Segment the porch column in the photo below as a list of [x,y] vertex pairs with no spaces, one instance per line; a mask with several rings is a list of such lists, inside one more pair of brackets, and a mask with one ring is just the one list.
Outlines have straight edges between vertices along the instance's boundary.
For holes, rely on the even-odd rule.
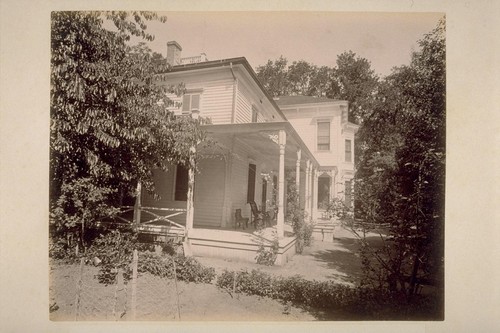
[[310,160],[308,160],[306,161],[305,190],[305,202],[304,209],[307,215],[310,216],[310,169],[311,165]]
[[296,170],[296,190],[299,196],[299,202],[300,200],[300,171],[301,153],[301,149],[298,149],[297,153]]
[[135,228],[140,224],[141,220],[141,204],[142,186],[140,180],[137,184],[136,194],[136,198],[134,206],[134,213],[133,218],[134,228]]
[[195,157],[196,149],[193,145],[190,150],[188,177],[187,205],[186,210],[186,235],[188,239],[189,237],[190,231],[193,230],[194,212],[194,204],[193,197],[195,177],[195,172],[194,168],[195,164]]
[[283,130],[279,130],[279,148],[280,152],[279,161],[279,170],[278,193],[278,204],[277,227],[277,234],[278,238],[284,238],[284,206],[285,188],[284,184],[285,164],[285,154],[286,136],[286,132]]
[[313,219],[317,218],[318,202],[318,179],[319,173],[317,168],[315,168],[313,174],[313,183],[314,187],[313,191],[312,210],[312,217]]

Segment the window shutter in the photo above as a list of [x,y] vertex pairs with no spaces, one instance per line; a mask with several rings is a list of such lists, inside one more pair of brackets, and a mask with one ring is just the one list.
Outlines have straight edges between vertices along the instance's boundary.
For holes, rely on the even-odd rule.
[[191,95],[191,109],[189,110],[199,110],[200,99],[200,95],[198,94],[193,94],[195,95]]
[[185,95],[183,96],[182,107],[182,112],[189,112],[191,108],[190,105],[190,95]]

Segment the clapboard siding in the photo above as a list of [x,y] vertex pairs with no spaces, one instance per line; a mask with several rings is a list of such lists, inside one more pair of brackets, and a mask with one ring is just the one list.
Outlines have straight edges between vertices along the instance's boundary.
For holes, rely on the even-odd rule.
[[[221,80],[217,80],[194,84],[186,83],[186,88],[189,92],[190,89],[202,89],[202,93],[200,101],[200,116],[210,118],[213,124],[224,124],[231,123],[232,114],[234,81],[231,79],[225,79]],[[182,97],[174,94],[167,94],[167,97],[173,101],[178,103],[182,103]],[[173,105],[170,109],[177,114],[181,114],[181,108],[177,108]]]
[[[142,193],[142,206],[145,207],[172,208],[177,208],[186,209],[186,201],[175,201],[173,197],[175,181],[176,167],[171,165],[166,172],[159,170],[155,170],[153,174],[155,185],[155,191],[160,196],[160,200],[155,200],[153,196],[148,194],[144,189]],[[184,225],[186,220],[186,214],[184,213],[171,218],[171,221]],[[152,216],[146,213],[141,214],[143,222],[152,219]],[[172,214],[165,212],[155,211],[153,212],[159,215],[163,215]]]
[[224,160],[214,158],[212,159],[202,159],[199,164],[199,172],[196,176],[195,184],[194,203],[194,222],[195,226],[206,226],[219,227],[222,223],[222,218],[225,182],[225,164]]
[[202,103],[200,115],[211,119],[213,124],[224,124],[231,123],[233,100],[233,90],[234,80],[218,80],[220,81],[208,82],[204,87],[202,98]]
[[247,123],[251,122],[252,116],[252,105],[250,101],[245,95],[244,91],[242,90],[241,86],[238,86],[237,98],[235,118],[235,123]]

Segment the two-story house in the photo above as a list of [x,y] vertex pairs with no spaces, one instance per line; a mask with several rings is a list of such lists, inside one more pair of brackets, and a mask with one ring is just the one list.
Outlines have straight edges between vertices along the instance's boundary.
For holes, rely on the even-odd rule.
[[315,220],[320,216],[319,212],[325,211],[327,203],[335,197],[345,200],[346,205],[353,206],[352,189],[352,180],[354,176],[354,138],[359,126],[348,121],[348,101],[335,100],[324,97],[302,96],[283,96],[275,99],[281,110],[305,143],[319,164],[319,168],[313,175],[314,181],[313,208],[312,215]]
[[[182,61],[180,44],[171,41],[167,45],[167,59],[173,67],[163,84],[184,84],[187,92],[182,96],[169,95],[180,107],[172,109],[178,116],[210,118],[211,124],[201,126],[217,144],[210,148],[193,147],[199,157],[197,174],[179,165],[172,165],[167,172],[159,171],[155,173],[155,183],[160,199],[156,200],[144,192],[139,197],[134,208],[143,232],[179,234],[185,237],[186,250],[196,255],[215,256],[253,261],[259,245],[263,243],[270,245],[275,236],[279,241],[278,264],[284,264],[295,251],[295,238],[285,222],[285,170],[295,171],[295,179],[304,209],[312,219],[317,218],[318,204],[343,191],[343,187],[337,186],[338,181],[352,179],[352,147],[355,128],[341,119],[346,118],[346,103],[332,100],[306,103],[299,103],[297,97],[281,98],[278,103],[270,97],[258,80],[254,71],[244,57],[202,62]],[[260,235],[235,228],[235,212],[240,209],[242,217],[253,218],[249,202],[255,202],[260,210],[276,212],[274,227]],[[340,140],[350,140],[350,161],[341,159]]]

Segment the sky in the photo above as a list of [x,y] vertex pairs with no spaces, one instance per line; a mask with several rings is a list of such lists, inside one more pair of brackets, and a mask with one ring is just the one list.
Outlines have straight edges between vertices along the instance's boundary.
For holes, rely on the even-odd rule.
[[182,57],[195,56],[205,52],[209,60],[216,60],[244,56],[253,68],[284,56],[290,62],[304,60],[314,65],[334,67],[338,55],[345,51],[352,50],[357,55],[370,61],[373,69],[381,76],[390,74],[392,67],[409,63],[412,50],[418,49],[417,41],[434,28],[443,13],[389,13],[367,12],[302,12],[163,12],[167,17],[167,23],[148,22],[148,31],[155,35],[155,40],[148,46],[153,50],[166,56],[166,42],[176,40],[182,47]]

